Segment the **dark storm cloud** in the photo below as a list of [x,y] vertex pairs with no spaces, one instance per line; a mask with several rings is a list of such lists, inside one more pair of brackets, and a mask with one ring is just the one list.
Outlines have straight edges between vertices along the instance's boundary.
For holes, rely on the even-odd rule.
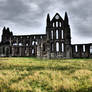
[[89,38],[90,37],[91,39],[92,35],[92,0],[84,0],[86,1],[82,0],[63,0],[63,4],[64,4],[69,14],[70,19],[72,27],[75,29],[71,30],[76,32],[74,32],[75,34],[72,35],[75,35],[76,34],[77,36],[82,37]]
[[0,8],[0,18],[3,22],[3,20],[7,22],[7,21],[10,22],[19,23],[23,23],[23,19],[24,17],[24,23],[26,20],[25,21],[26,18],[24,16],[29,12],[29,8],[25,3],[24,5],[23,1],[19,0],[5,0],[7,1],[3,2],[3,6],[1,3]]
[[38,26],[42,26],[41,24],[42,20],[48,11],[49,7],[49,5],[50,7],[52,3],[53,5],[53,1],[51,0],[47,1],[49,0],[25,0],[27,1],[23,0],[0,0],[1,1],[0,8],[0,15],[1,25],[3,22],[3,25],[6,21],[6,23],[9,22],[17,23],[17,24],[25,26],[35,27],[35,25]]
[[29,28],[34,29],[32,30],[36,29],[42,32],[44,31],[39,29],[41,28],[39,27],[45,27],[46,17],[47,13],[50,13],[51,17],[58,11],[63,18],[62,13],[64,13],[66,11],[68,12],[70,23],[72,33],[73,37],[78,36],[79,38],[83,37],[88,38],[88,37],[92,37],[92,19],[92,0],[61,0],[0,0],[0,25],[10,25],[12,24],[17,25],[12,29],[18,30],[19,25],[22,29],[22,27],[27,30],[22,30],[22,32],[27,31],[25,32],[29,32]]
[[25,0],[6,0],[3,5],[0,6],[0,11],[1,11],[0,13],[2,22],[3,20],[7,21],[7,20],[11,22],[18,23],[19,25],[23,25],[32,27],[36,25],[37,26],[41,26],[41,21],[47,12],[49,7],[52,3],[51,2],[53,1],[43,0],[37,0],[39,1],[35,0],[26,0],[26,3]]

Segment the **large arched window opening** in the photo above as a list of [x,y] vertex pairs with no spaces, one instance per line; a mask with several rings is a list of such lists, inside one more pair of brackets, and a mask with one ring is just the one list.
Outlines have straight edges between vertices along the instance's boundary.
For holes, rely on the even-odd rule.
[[34,47],[32,50],[32,54],[36,53],[35,52]]
[[53,23],[53,27],[55,27],[55,23]]
[[61,38],[64,39],[64,31],[62,29],[61,34]]
[[26,47],[27,46],[30,44],[26,43]]
[[62,43],[62,52],[64,52],[64,43]]
[[23,46],[23,44],[21,43],[19,43],[19,46]]
[[38,45],[38,42],[36,40],[35,44]]
[[34,35],[34,40],[36,38]]
[[86,50],[85,45],[83,45],[83,52],[87,51]]
[[56,15],[55,19],[59,19],[59,15]]
[[78,47],[79,46],[75,45],[75,52],[78,52]]
[[17,43],[13,43],[13,46],[17,46],[18,44]]
[[92,46],[90,46],[90,54],[92,54]]
[[42,39],[42,36],[39,37]]
[[32,41],[32,45],[35,45],[35,41]]
[[58,30],[56,30],[56,39],[58,39]]
[[56,52],[59,52],[59,42],[56,42]]
[[53,39],[53,29],[51,32],[51,39]]
[[62,25],[60,21],[59,23],[59,27],[63,26]]

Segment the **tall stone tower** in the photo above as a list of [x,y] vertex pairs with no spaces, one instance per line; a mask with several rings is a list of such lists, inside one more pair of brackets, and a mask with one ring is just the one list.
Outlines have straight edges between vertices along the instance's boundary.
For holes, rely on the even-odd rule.
[[11,33],[9,28],[6,29],[5,26],[2,31],[2,42],[0,43],[8,45],[10,44],[9,39],[10,41],[10,37],[14,36],[13,35],[12,31]]
[[50,18],[49,13],[47,16],[47,24],[46,28],[47,40],[47,52],[48,58],[71,58],[72,56],[71,41],[71,36],[69,22],[67,13],[65,11],[65,18],[63,19],[57,12],[51,21]]

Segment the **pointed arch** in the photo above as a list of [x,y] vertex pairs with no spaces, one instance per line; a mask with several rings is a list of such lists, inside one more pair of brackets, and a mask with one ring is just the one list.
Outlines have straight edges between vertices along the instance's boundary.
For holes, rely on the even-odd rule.
[[59,52],[59,42],[56,42],[56,52]]
[[51,39],[53,39],[53,38],[54,33],[52,29],[51,31]]
[[57,40],[59,35],[58,34],[58,30],[56,30],[56,38]]
[[92,54],[92,44],[90,47],[90,54]]
[[53,27],[55,27],[55,23],[53,21]]
[[60,21],[59,23],[59,27],[63,26],[62,25]]
[[83,52],[87,51],[86,50],[85,45],[83,45]]
[[61,39],[64,39],[64,32],[65,31],[61,30]]
[[64,43],[62,43],[62,52],[64,52]]
[[79,46],[75,45],[75,52],[78,52],[78,47]]

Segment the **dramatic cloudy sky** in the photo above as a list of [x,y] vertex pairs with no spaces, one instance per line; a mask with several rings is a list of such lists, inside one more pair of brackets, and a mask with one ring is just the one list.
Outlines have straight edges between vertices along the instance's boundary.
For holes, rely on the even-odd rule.
[[70,28],[71,26],[72,43],[92,43],[92,0],[0,0],[0,35],[2,34],[2,30],[3,26],[10,27],[14,34],[26,34],[45,33],[46,21],[46,17],[47,13],[49,13],[51,18],[55,15],[56,12],[60,13],[60,14],[64,19],[64,15],[65,11],[67,11],[69,18]]

